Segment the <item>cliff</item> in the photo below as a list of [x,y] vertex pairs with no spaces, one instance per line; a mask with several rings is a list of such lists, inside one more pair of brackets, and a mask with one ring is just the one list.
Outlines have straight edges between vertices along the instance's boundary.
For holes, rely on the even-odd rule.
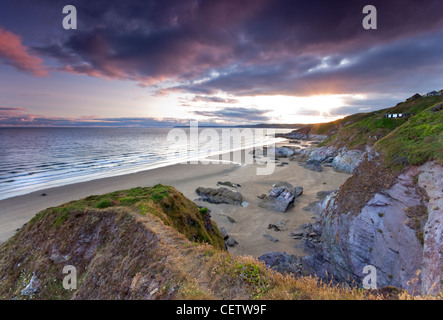
[[[419,98],[401,103],[394,108],[359,116],[359,120],[346,125],[316,148],[305,151],[298,156],[302,159],[314,159],[353,174],[341,187],[330,194],[320,205],[320,215],[316,227],[322,235],[320,245],[307,244],[306,248],[310,253],[303,261],[305,269],[325,278],[332,275],[336,280],[361,284],[364,265],[376,266],[378,287],[392,286],[405,289],[412,293],[437,294],[442,291],[443,213],[443,119],[441,97],[435,98]],[[382,116],[388,112],[413,112],[412,116],[406,119],[387,119]]]
[[[198,207],[172,187],[158,185],[150,188],[139,188],[118,191],[100,196],[92,196],[57,207],[47,209],[39,213],[10,239],[0,246],[0,299],[7,299],[258,299],[371,299],[382,298],[377,293],[356,289],[345,289],[320,282],[315,278],[307,277],[297,278],[275,272],[257,260],[249,257],[233,257],[225,250],[223,238],[215,224],[211,221],[208,209]],[[73,272],[63,273],[65,266],[76,267],[76,289],[66,290],[63,285],[64,278]],[[69,279],[68,284],[75,280]]]

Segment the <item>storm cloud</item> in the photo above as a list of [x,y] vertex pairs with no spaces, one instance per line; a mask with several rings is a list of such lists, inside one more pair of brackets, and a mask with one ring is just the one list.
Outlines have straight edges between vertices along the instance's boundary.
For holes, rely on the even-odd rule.
[[173,92],[188,92],[200,95],[212,95],[220,91],[235,95],[280,94],[293,95],[305,95],[329,93],[352,93],[367,90],[377,91],[385,88],[386,81],[398,81],[397,87],[412,88],[421,82],[412,76],[418,71],[431,68],[443,62],[441,53],[443,16],[443,3],[438,0],[412,1],[371,1],[378,11],[378,30],[366,30],[362,29],[363,9],[367,1],[349,0],[337,2],[322,0],[314,3],[294,0],[255,0],[251,1],[219,0],[204,1],[190,0],[144,1],[78,1],[71,1],[77,8],[79,16],[79,30],[62,36],[58,41],[34,47],[34,51],[41,55],[55,58],[59,63],[58,70],[98,77],[136,81],[142,86],[174,83],[160,89],[162,93]]
[[245,108],[241,107],[237,108],[232,107],[223,108],[223,109],[208,111],[194,111],[193,113],[197,115],[204,116],[210,118],[220,118],[224,120],[230,122],[242,122],[246,121],[251,122],[265,122],[270,120],[271,118],[265,115],[265,114],[273,110],[263,110],[255,108]]

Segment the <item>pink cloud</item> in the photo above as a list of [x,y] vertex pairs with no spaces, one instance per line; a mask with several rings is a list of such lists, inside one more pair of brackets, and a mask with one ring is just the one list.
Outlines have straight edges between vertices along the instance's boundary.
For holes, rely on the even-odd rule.
[[48,69],[43,65],[42,61],[39,57],[29,54],[28,49],[22,43],[21,37],[0,27],[0,56],[5,62],[5,63],[13,66],[18,69],[22,71],[30,72],[34,75],[40,77],[48,75]]
[[0,118],[6,117],[19,116],[23,114],[26,110],[25,108],[17,107],[4,107],[0,106]]

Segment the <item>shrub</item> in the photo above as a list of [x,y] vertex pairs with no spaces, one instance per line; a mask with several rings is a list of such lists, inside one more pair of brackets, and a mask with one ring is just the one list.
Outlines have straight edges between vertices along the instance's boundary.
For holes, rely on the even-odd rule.
[[94,205],[94,208],[100,208],[98,209],[106,208],[110,206],[111,206],[111,201],[108,199],[104,199],[98,202]]

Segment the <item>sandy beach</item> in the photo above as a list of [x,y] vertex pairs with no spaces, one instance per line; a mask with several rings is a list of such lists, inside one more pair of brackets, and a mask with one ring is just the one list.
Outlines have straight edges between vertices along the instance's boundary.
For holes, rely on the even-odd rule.
[[[302,209],[316,200],[316,194],[320,191],[332,190],[340,186],[350,175],[337,172],[328,167],[323,168],[323,172],[316,172],[303,168],[293,161],[281,160],[290,163],[282,167],[276,166],[273,175],[256,175],[257,165],[219,164],[178,164],[145,171],[40,190],[24,195],[10,198],[0,201],[0,242],[5,241],[14,234],[16,230],[22,226],[41,210],[92,195],[104,194],[109,192],[141,186],[152,186],[158,183],[173,186],[198,205],[205,206],[210,209],[212,218],[219,227],[224,227],[227,231],[239,244],[228,250],[235,255],[250,255],[257,257],[269,251],[284,251],[289,254],[303,255],[299,240],[292,239],[288,233],[297,229],[303,224],[314,221],[312,212]],[[258,206],[259,200],[257,196],[263,194],[267,194],[274,184],[283,181],[289,182],[294,186],[302,186],[304,190],[303,194],[296,201],[294,207],[283,213],[279,213],[264,209]],[[239,191],[248,205],[244,207],[221,204],[213,204],[197,200],[196,188],[201,187],[217,188],[218,181],[228,181],[242,185],[233,191]],[[269,224],[275,224],[281,227],[282,231],[276,231],[267,228]],[[280,241],[273,242],[264,237],[266,233]]]

